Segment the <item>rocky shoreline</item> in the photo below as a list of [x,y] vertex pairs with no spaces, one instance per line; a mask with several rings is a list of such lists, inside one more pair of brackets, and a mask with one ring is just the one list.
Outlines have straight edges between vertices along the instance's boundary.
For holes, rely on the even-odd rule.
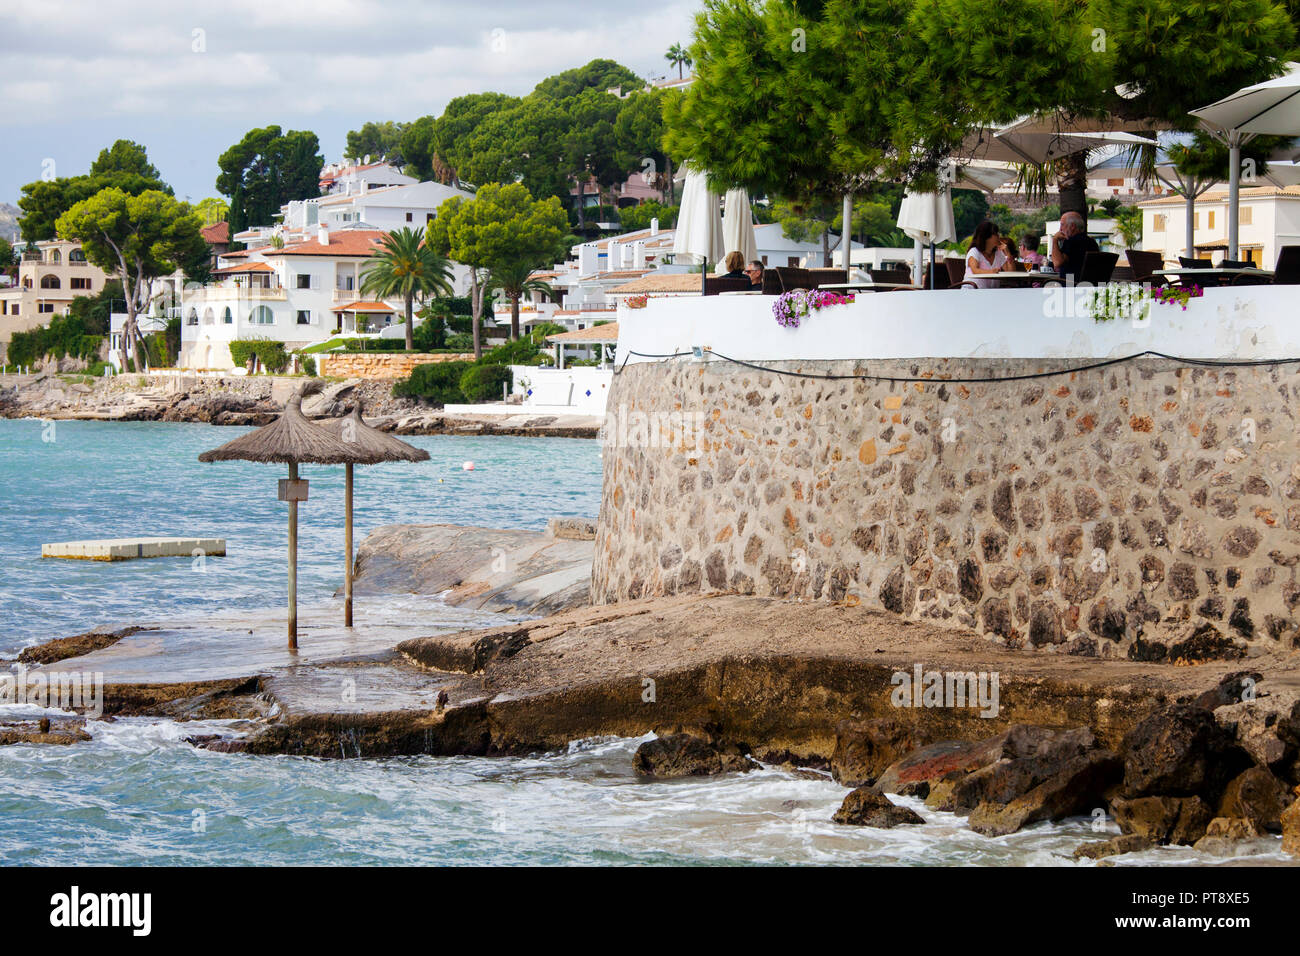
[[[218,378],[151,375],[124,375],[106,379],[87,379],[83,376],[45,372],[28,376],[9,376],[0,383],[0,418],[62,420],[192,422],[218,425],[261,426],[276,420],[290,391],[302,382],[302,378],[272,377],[238,377]],[[310,417],[334,417],[346,413],[357,398],[364,402],[367,421],[381,429],[399,434],[434,435],[483,435],[596,438],[598,423],[580,418],[565,419],[552,415],[530,415],[524,411],[507,419],[445,415],[440,407],[391,396],[392,381],[351,380],[329,383],[321,396],[303,407]]]

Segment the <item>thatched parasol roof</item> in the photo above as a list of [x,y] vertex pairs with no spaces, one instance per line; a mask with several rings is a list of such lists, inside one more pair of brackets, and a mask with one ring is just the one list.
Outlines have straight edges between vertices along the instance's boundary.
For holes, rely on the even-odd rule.
[[301,411],[301,403],[304,396],[319,388],[319,381],[302,386],[288,401],[284,411],[276,421],[199,455],[199,461],[242,460],[266,463],[299,463],[338,464],[345,463],[372,464],[389,459],[354,443],[345,443],[327,428],[306,418]]
[[365,423],[362,417],[362,403],[358,401],[347,416],[320,422],[321,426],[368,458],[363,463],[369,463],[371,455],[377,455],[379,461],[424,461],[430,458],[429,453]]

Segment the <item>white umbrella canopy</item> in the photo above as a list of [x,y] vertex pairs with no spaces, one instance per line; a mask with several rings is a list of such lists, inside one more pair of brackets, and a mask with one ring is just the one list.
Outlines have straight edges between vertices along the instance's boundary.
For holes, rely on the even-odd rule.
[[1282,76],[1243,88],[1225,98],[1191,112],[1205,128],[1229,146],[1229,163],[1228,258],[1236,259],[1238,252],[1239,199],[1241,147],[1256,135],[1300,135],[1300,65],[1292,63]]
[[727,191],[724,201],[723,228],[723,243],[726,253],[736,250],[741,251],[746,263],[758,259],[758,253],[751,209],[747,190],[743,188],[734,188]]
[[1246,87],[1212,104],[1191,111],[1209,130],[1232,131],[1245,134],[1300,135],[1300,64],[1288,64],[1288,72],[1277,78]]
[[689,255],[715,263],[719,262],[724,256],[722,223],[718,195],[709,188],[706,173],[693,167],[687,172],[674,238],[673,251],[675,255]]
[[[917,267],[914,281],[920,282],[921,245],[956,239],[951,190],[944,188],[937,192],[905,193],[900,208],[897,224],[904,233],[917,242]],[[932,251],[930,267],[934,268],[934,256]]]

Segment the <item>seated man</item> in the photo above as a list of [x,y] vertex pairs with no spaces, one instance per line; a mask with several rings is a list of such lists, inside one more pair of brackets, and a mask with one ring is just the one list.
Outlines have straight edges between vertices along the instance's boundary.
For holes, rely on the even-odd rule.
[[1064,214],[1061,219],[1061,229],[1053,238],[1051,249],[1051,260],[1058,274],[1078,281],[1082,270],[1084,258],[1087,252],[1099,252],[1098,243],[1086,234],[1084,218],[1078,213],[1072,211]]
[[757,260],[751,260],[744,271],[751,284],[751,289],[756,290],[761,290],[763,286],[763,281],[764,267],[761,261]]

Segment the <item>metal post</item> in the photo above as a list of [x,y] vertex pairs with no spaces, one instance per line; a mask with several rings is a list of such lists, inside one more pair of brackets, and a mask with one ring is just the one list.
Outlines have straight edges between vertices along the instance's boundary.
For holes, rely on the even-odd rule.
[[1185,253],[1188,258],[1196,258],[1194,248],[1194,217],[1195,195],[1188,188],[1185,192],[1185,213],[1186,217],[1185,232]]
[[345,523],[346,574],[345,579],[345,626],[353,627],[353,480],[354,474],[353,463],[347,462],[345,466],[345,496],[346,500]]
[[1241,149],[1242,140],[1239,132],[1233,129],[1229,134],[1229,166],[1228,257],[1235,261],[1238,257],[1239,188],[1240,184]]
[[840,245],[843,252],[845,272],[845,283],[853,282],[850,251],[851,245],[852,193],[846,192],[843,197],[841,241]]
[[[297,651],[297,612],[296,601],[297,579],[296,571],[297,553],[297,533],[298,503],[291,495],[289,503],[288,566],[288,647],[291,651]],[[298,480],[298,470],[296,461],[288,464],[290,482]]]

